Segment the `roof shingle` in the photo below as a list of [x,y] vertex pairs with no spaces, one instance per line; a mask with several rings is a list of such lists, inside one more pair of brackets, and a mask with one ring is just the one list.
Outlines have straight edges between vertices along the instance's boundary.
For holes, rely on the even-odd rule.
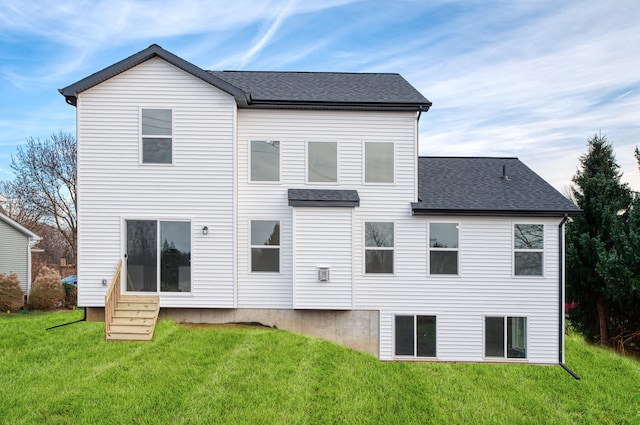
[[411,204],[414,214],[463,214],[556,216],[580,214],[581,210],[525,165],[516,158],[442,157],[419,157],[419,202]]
[[247,71],[208,71],[209,73],[250,94],[252,104],[264,102],[285,102],[322,103],[335,104],[340,103],[392,105],[420,105],[427,106],[431,103],[401,76],[394,73],[348,73],[326,72],[269,72]]
[[346,207],[354,207],[359,206],[360,199],[357,190],[338,190],[316,189],[288,189],[289,206],[303,206]]

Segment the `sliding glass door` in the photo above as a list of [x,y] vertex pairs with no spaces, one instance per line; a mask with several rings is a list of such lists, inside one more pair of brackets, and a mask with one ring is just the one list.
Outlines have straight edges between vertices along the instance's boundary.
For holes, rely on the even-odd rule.
[[191,242],[191,222],[181,221],[131,220],[126,220],[126,291],[131,292],[191,292],[191,269],[190,264]]

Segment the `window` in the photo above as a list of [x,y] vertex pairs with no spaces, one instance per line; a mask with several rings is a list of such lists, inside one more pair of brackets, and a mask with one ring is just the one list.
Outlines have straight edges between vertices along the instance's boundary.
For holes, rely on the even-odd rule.
[[395,316],[395,356],[401,356],[426,357],[436,357],[436,316],[431,316]]
[[251,181],[256,182],[278,182],[280,179],[280,142],[276,141],[250,141],[250,147],[251,165],[250,167]]
[[251,272],[279,272],[280,260],[280,225],[279,221],[271,221],[253,220],[251,223]]
[[311,183],[333,183],[337,182],[337,142],[308,142],[307,147],[307,180]]
[[543,225],[539,224],[514,224],[514,274],[517,276],[543,276],[543,252],[544,246]]
[[394,273],[394,222],[365,222],[365,273]]
[[458,233],[459,227],[457,223],[430,223],[429,228],[429,274],[436,275],[449,274],[454,275],[458,275]]
[[141,116],[142,156],[142,163],[149,164],[172,164],[172,110],[168,109],[142,109]]
[[127,291],[139,292],[191,292],[191,266],[190,262],[191,240],[191,223],[184,221],[127,220],[126,227],[127,250],[126,254],[127,270]]
[[524,359],[528,356],[526,350],[527,344],[527,334],[526,317],[485,317],[485,357],[496,357],[507,358]]
[[365,183],[394,183],[394,143],[390,142],[365,142]]

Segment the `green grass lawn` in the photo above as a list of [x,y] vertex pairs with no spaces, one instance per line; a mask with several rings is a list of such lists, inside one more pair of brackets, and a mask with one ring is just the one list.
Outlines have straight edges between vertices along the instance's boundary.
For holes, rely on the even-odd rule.
[[567,364],[583,378],[577,381],[559,367],[520,365],[483,365],[436,363],[402,363],[380,362],[375,358],[322,340],[273,329],[238,327],[184,326],[168,321],[159,322],[152,342],[108,342],[104,340],[104,324],[83,322],[46,331],[45,328],[82,318],[82,311],[45,314],[0,314],[0,424],[129,424],[142,423],[175,424],[223,423],[228,424],[366,424],[520,424],[577,423],[610,424],[640,424],[640,363],[635,359],[622,357],[605,349],[587,346],[579,337],[567,338]]

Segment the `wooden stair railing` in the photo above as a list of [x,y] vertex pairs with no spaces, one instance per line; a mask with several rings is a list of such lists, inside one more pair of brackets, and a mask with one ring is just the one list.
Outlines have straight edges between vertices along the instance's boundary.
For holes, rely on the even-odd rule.
[[132,340],[136,341],[147,340],[152,340],[159,312],[159,297],[156,295],[120,295],[120,279],[122,271],[122,261],[120,261],[117,267],[109,288],[105,297],[105,331],[107,340]]
[[112,278],[107,292],[105,296],[105,325],[106,333],[108,334],[110,330],[111,325],[115,311],[120,299],[120,286],[122,266],[122,260],[119,260],[117,265],[116,270]]

